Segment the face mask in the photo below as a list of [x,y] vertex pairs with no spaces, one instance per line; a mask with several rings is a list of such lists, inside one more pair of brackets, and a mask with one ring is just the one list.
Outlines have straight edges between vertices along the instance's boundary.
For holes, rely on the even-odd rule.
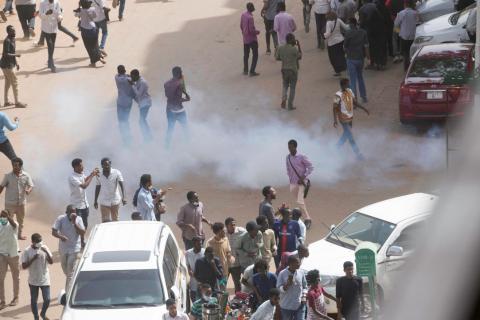
[[199,202],[197,201],[193,201],[195,202],[191,202],[194,207],[198,207],[199,206]]
[[0,217],[0,224],[2,225],[6,225],[8,223],[8,219],[4,217]]
[[43,243],[44,242],[38,242],[40,243],[35,243],[34,246],[36,249],[40,249],[42,247]]

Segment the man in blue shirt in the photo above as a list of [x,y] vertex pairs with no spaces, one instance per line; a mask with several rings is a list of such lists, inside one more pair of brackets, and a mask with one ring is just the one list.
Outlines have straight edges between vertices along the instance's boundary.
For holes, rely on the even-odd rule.
[[117,103],[117,114],[119,125],[120,132],[123,141],[125,145],[129,145],[131,142],[131,136],[129,122],[129,117],[133,101],[135,95],[133,91],[132,87],[129,82],[132,79],[127,75],[125,67],[122,64],[117,67],[118,74],[114,76],[118,92]]
[[19,125],[19,118],[17,117],[14,118],[14,122],[12,122],[6,114],[0,111],[0,151],[11,160],[17,157],[13,148],[13,147],[7,137],[6,138],[4,127],[11,131],[17,129]]
[[277,269],[279,266],[280,262],[283,252],[292,252],[296,250],[297,246],[298,240],[301,236],[300,226],[299,226],[298,222],[291,219],[291,210],[283,206],[280,210],[282,216],[282,220],[275,222],[273,227],[275,234],[277,242],[277,254],[274,259]]
[[131,87],[134,93],[134,98],[138,105],[140,113],[139,122],[140,128],[145,142],[149,142],[153,139],[150,127],[147,121],[147,117],[149,110],[152,105],[152,101],[151,97],[149,93],[149,87],[147,83],[143,77],[141,77],[139,72],[136,68],[130,72],[130,79]]
[[152,179],[150,174],[145,174],[141,176],[140,183],[141,187],[139,191],[137,196],[136,207],[139,212],[143,220],[152,221],[157,221],[155,216],[154,211],[155,204],[159,201],[161,197],[156,197],[154,200],[151,193],[152,183]]
[[256,299],[255,303],[255,307],[257,307],[265,301],[269,300],[270,295],[270,291],[272,288],[276,288],[277,276],[273,273],[268,271],[268,264],[264,260],[260,260],[257,264],[256,270],[257,272],[252,279],[254,291]]
[[304,272],[300,267],[300,262],[298,258],[294,256],[290,256],[288,260],[288,268],[284,269],[278,276],[277,283],[277,287],[281,293],[280,305],[281,309],[281,316],[282,320],[303,320],[305,317],[305,311],[307,288],[307,284]]

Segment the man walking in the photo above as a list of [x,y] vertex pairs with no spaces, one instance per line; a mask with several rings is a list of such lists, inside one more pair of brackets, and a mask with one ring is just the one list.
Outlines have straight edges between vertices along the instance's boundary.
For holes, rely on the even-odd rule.
[[354,267],[352,262],[346,261],[343,265],[345,276],[341,277],[336,280],[336,292],[338,316],[339,320],[342,317],[348,320],[360,320],[360,306],[364,309],[362,294],[363,284],[361,278],[354,276]]
[[287,174],[289,178],[290,186],[290,192],[294,195],[297,204],[303,212],[305,218],[304,222],[308,230],[310,227],[312,222],[305,203],[305,187],[309,184],[308,177],[312,172],[314,168],[312,164],[306,156],[298,153],[297,150],[297,140],[289,140],[288,145],[289,153],[286,157],[286,164]]
[[285,2],[279,2],[277,5],[277,14],[274,19],[274,30],[277,34],[278,41],[279,45],[283,45],[287,43],[287,39],[286,38],[288,34],[295,32],[297,28],[294,20],[292,15],[286,12],[286,7]]
[[22,234],[24,226],[24,221],[26,210],[26,199],[33,189],[33,182],[29,174],[23,170],[23,160],[20,158],[16,158],[11,161],[13,170],[9,173],[5,175],[3,180],[0,185],[0,194],[5,188],[5,209],[9,211],[11,215],[15,215],[19,225],[18,228],[18,240],[27,240]]
[[185,132],[185,136],[188,137],[187,116],[183,103],[190,101],[190,97],[186,90],[183,74],[181,67],[175,66],[172,70],[172,78],[164,84],[165,95],[167,98],[167,104],[166,111],[168,126],[166,136],[166,149],[170,148],[172,137],[176,122],[179,122],[182,126]]
[[[258,46],[257,35],[261,32],[256,29],[254,24],[253,13],[255,10],[253,3],[248,2],[246,6],[247,11],[242,14],[241,19],[240,28],[242,32],[244,45],[244,69],[243,74],[251,76],[251,77],[260,75],[255,71],[258,59]],[[252,51],[252,63],[250,67],[250,72],[248,67],[250,50]]]
[[359,9],[360,27],[367,31],[368,40],[370,49],[369,51],[371,56],[370,63],[367,67],[367,69],[371,69],[384,70],[385,68],[387,56],[386,25],[384,20],[375,3],[371,0],[365,0],[365,4]]
[[50,279],[48,265],[46,264],[53,264],[52,254],[48,247],[42,242],[41,234],[35,233],[31,237],[32,243],[25,250],[22,255],[22,269],[28,269],[29,274],[28,281],[31,298],[31,309],[35,320],[39,320],[38,308],[37,304],[39,291],[41,290],[42,294],[43,302],[42,308],[39,316],[44,320],[48,319],[46,313],[50,303]]
[[346,54],[347,70],[349,78],[351,82],[351,88],[355,96],[357,95],[357,82],[360,94],[363,103],[367,103],[367,96],[365,84],[363,76],[364,60],[366,56],[369,60],[369,47],[367,34],[365,30],[359,28],[355,18],[350,18],[349,24],[351,28],[345,33],[344,40],[344,49]]
[[402,53],[404,61],[404,70],[406,71],[410,64],[410,49],[414,39],[415,39],[416,25],[418,21],[418,12],[414,9],[415,3],[413,0],[408,0],[404,3],[406,4],[406,8],[398,13],[394,23],[394,27],[400,30],[399,33],[401,48]]
[[310,0],[310,3],[314,12],[315,16],[317,36],[317,48],[324,49],[325,47],[325,40],[324,35],[326,27],[326,14],[331,11],[330,3],[329,0]]
[[58,23],[62,10],[58,1],[59,0],[43,0],[40,4],[39,14],[41,21],[41,26],[42,34],[45,38],[47,43],[48,53],[48,68],[50,68],[52,72],[56,72],[56,68],[53,59],[53,55],[55,47],[55,43],[58,29]]
[[119,124],[119,128],[120,132],[124,145],[129,146],[132,140],[131,135],[129,123],[129,117],[133,101],[135,95],[131,85],[129,83],[131,80],[129,75],[127,75],[125,67],[122,65],[117,66],[117,75],[115,75],[115,80],[117,88],[118,93],[117,102],[117,116]]
[[242,235],[246,233],[246,230],[242,227],[236,226],[236,222],[234,218],[229,217],[225,219],[226,235],[229,241],[232,251],[232,255],[235,259],[233,263],[230,264],[229,269],[229,275],[232,275],[233,280],[234,284],[235,292],[241,291],[241,276],[242,272],[241,267],[239,261],[239,253],[237,249],[237,243]]
[[345,78],[340,80],[340,84],[341,90],[336,93],[335,95],[333,107],[334,123],[335,128],[338,126],[337,117],[343,129],[343,134],[337,144],[338,149],[340,147],[348,140],[357,157],[357,160],[363,160],[364,158],[360,152],[351,132],[353,121],[353,109],[358,107],[363,110],[369,115],[369,111],[357,102],[355,96],[349,86],[349,80]]
[[13,123],[9,118],[4,112],[0,112],[0,150],[8,159],[12,160],[17,157],[12,145],[6,136],[4,127],[11,131],[15,130],[19,125],[19,118],[16,116]]
[[137,103],[140,111],[139,124],[145,142],[149,142],[152,140],[152,136],[150,127],[147,121],[148,112],[152,104],[152,100],[149,91],[149,87],[145,79],[141,77],[139,72],[136,68],[130,72],[130,82],[135,96],[135,100]]
[[203,230],[202,222],[204,222],[211,226],[211,224],[204,216],[204,207],[203,203],[199,201],[199,195],[194,191],[189,191],[186,196],[188,201],[188,203],[181,207],[179,212],[177,216],[177,221],[176,223],[182,231],[182,237],[184,242],[185,250],[187,250],[193,247],[192,239],[196,236],[202,239],[202,245],[205,238],[205,234]]
[[18,304],[19,294],[19,273],[20,275],[19,266],[18,243],[17,239],[18,231],[18,225],[14,220],[12,215],[7,210],[2,210],[0,213],[0,310],[1,310],[7,307],[5,296],[5,288],[4,284],[6,275],[9,268],[12,276],[13,288],[13,298],[9,305],[10,306],[15,306]]
[[[90,184],[93,178],[99,174],[99,169],[95,168],[88,177],[84,173],[83,161],[79,158],[75,158],[71,164],[73,169],[73,173],[71,175],[68,180],[70,192],[70,203],[74,208],[76,213],[82,220],[85,231],[88,227],[89,205],[87,198],[86,190]],[[81,234],[81,244],[83,248],[85,244],[83,234]]]
[[34,27],[34,23],[36,8],[36,0],[15,0],[16,8],[18,16],[24,35],[24,39],[28,39],[31,37],[35,37]]
[[93,0],[93,4],[95,11],[96,17],[95,15],[94,21],[96,26],[97,40],[101,29],[102,35],[101,40],[99,45],[99,49],[103,56],[107,56],[107,54],[104,50],[108,34],[107,22],[107,18],[105,14],[105,10],[110,10],[105,7],[105,3],[104,0]]
[[282,66],[281,70],[282,74],[282,84],[283,84],[281,108],[287,108],[287,97],[288,99],[288,110],[292,110],[296,109],[293,104],[298,76],[299,61],[302,57],[302,53],[299,41],[295,39],[294,34],[290,33],[286,37],[287,43],[279,47],[275,54],[276,59],[282,62]]
[[262,190],[262,195],[264,196],[264,200],[260,203],[259,208],[259,216],[264,216],[267,218],[269,227],[272,228],[274,224],[275,220],[275,211],[272,204],[272,201],[276,199],[276,191],[273,187],[269,186],[265,186]]
[[74,205],[67,205],[65,214],[59,216],[54,223],[52,227],[52,236],[59,239],[59,250],[61,266],[66,278],[65,290],[68,290],[69,285],[73,275],[74,267],[79,256],[81,248],[81,238],[83,238],[86,229],[83,223],[83,219],[76,214],[76,210]]
[[279,2],[284,2],[284,0],[264,0],[264,5],[261,14],[264,19],[265,28],[266,48],[267,46],[266,54],[269,55],[271,54],[271,45],[270,38],[272,38],[275,50],[278,46],[278,40],[276,32],[274,30],[274,19],[277,13],[277,6]]
[[[4,40],[3,45],[2,57],[0,61],[0,66],[5,77],[4,98],[5,106],[10,106],[14,105],[18,108],[25,108],[27,105],[19,101],[18,96],[18,86],[17,77],[15,73],[15,67],[17,71],[21,68],[15,59],[20,57],[21,55],[16,53],[16,40],[15,42],[16,33],[15,28],[10,25],[6,27],[7,36]],[[12,87],[14,98],[15,103],[13,105],[8,99],[8,92],[11,86]]]
[[303,320],[305,316],[306,298],[308,288],[304,271],[300,267],[300,262],[298,258],[294,256],[290,256],[288,259],[288,267],[280,272],[277,279],[277,287],[280,291],[282,293],[280,301],[281,314],[282,320]]
[[95,191],[95,196],[94,205],[95,209],[98,209],[98,201],[100,204],[101,218],[102,222],[111,221],[118,221],[120,204],[126,205],[125,189],[124,187],[122,174],[119,170],[111,168],[111,162],[109,158],[104,158],[101,160],[102,172],[97,178],[97,183]]

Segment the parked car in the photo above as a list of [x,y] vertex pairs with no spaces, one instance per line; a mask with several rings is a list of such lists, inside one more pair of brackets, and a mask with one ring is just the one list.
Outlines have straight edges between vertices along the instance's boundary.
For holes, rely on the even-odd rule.
[[106,222],[96,226],[91,234],[83,254],[76,269],[70,286],[64,298],[64,308],[61,316],[61,320],[92,319],[112,320],[135,319],[149,320],[159,319],[166,310],[165,302],[170,296],[178,300],[180,309],[187,310],[189,298],[187,287],[187,270],[184,257],[172,232],[168,226],[161,222],[143,221]]
[[[323,288],[335,297],[336,289],[335,285],[337,278],[344,275],[342,266],[345,261],[355,261],[354,251],[357,245],[364,241],[368,241],[377,245],[377,290],[379,297],[378,301],[382,301],[390,296],[395,289],[390,279],[401,270],[405,262],[415,249],[414,234],[420,230],[425,230],[425,220],[432,212],[438,198],[432,194],[417,193],[385,200],[365,207],[351,214],[337,226],[332,226],[330,233],[325,238],[309,245],[310,256],[302,262],[301,268],[306,270],[319,269],[320,277]],[[337,313],[336,303],[326,298],[327,313]],[[369,286],[365,277],[364,281],[365,289]]]
[[457,10],[455,10],[455,5],[454,0],[423,0],[416,8],[418,12],[420,23],[424,23],[428,21],[443,15],[452,13]]
[[415,54],[399,90],[399,113],[401,123],[408,124],[420,120],[431,120],[462,116],[473,103],[473,88],[470,83],[470,78],[473,74],[474,64],[474,45],[465,43],[448,43],[436,45],[424,46]]
[[467,19],[469,15],[476,6],[476,2],[463,10],[441,16],[420,25],[416,29],[415,38],[410,50],[410,58],[414,55],[417,50],[426,45],[445,43],[470,42],[469,37],[465,28]]

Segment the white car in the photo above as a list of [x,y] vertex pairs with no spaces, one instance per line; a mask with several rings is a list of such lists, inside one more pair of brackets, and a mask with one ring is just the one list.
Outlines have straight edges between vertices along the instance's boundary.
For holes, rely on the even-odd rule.
[[423,23],[443,15],[453,13],[455,10],[455,5],[454,0],[424,0],[416,7],[419,17],[420,22]]
[[[310,256],[302,262],[302,269],[306,270],[319,269],[322,286],[327,292],[335,296],[336,292],[335,286],[337,278],[344,275],[343,268],[343,262],[348,261],[355,262],[355,249],[358,244],[364,241],[372,242],[378,246],[376,276],[378,300],[380,304],[391,295],[393,288],[392,279],[402,268],[406,258],[413,252],[415,246],[412,237],[425,225],[425,219],[432,213],[438,196],[422,193],[416,193],[386,200],[365,207],[351,214],[337,226],[332,226],[331,232],[323,239],[309,245]],[[327,313],[337,313],[336,303],[326,298]],[[366,278],[363,283],[368,288]]]
[[145,320],[161,319],[162,314],[166,312],[165,302],[169,298],[177,299],[179,309],[185,311],[188,307],[189,296],[187,290],[187,270],[184,257],[170,228],[162,222],[142,221],[105,222],[95,227],[91,234],[86,247],[76,269],[70,286],[63,300],[64,308],[61,316],[61,320],[97,319],[108,320],[140,319]]
[[414,55],[417,50],[426,45],[445,43],[470,42],[469,37],[465,28],[468,17],[476,6],[476,2],[463,10],[453,13],[444,15],[417,26],[416,31],[415,38],[410,50],[410,58]]

